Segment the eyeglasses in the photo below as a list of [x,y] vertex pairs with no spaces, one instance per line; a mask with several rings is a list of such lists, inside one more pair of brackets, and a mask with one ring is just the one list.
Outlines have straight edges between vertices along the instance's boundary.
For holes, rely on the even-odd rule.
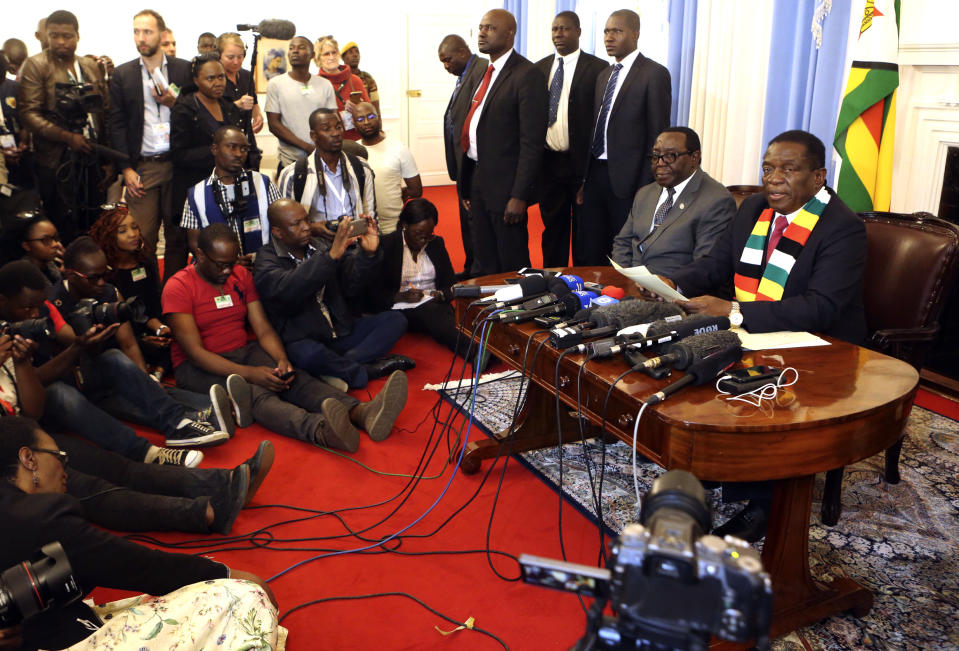
[[48,235],[37,238],[25,238],[24,241],[29,242],[41,242],[45,246],[51,246],[55,243],[61,242],[59,235]]
[[63,466],[67,466],[69,457],[67,452],[60,450],[53,450],[41,448],[33,447],[28,448],[35,452],[40,452],[49,454],[57,457]]
[[111,203],[101,204],[100,209],[101,212],[107,212],[116,210],[120,210],[127,211],[129,206],[124,202],[117,202],[115,203]]
[[360,115],[354,117],[354,123],[362,123],[366,121],[376,119],[377,117],[376,113],[372,113],[365,116]]
[[74,269],[68,269],[65,271],[68,271],[91,283],[96,283],[106,278],[112,271],[112,267],[108,265],[103,273],[97,274],[85,274]]
[[693,153],[692,151],[686,151],[682,152],[669,152],[660,154],[655,152],[650,153],[647,157],[652,163],[657,163],[660,159],[669,164],[673,163],[681,156]]

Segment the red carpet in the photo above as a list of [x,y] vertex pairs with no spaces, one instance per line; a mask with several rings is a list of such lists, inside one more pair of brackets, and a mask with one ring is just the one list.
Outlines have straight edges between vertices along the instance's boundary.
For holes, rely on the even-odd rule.
[[[348,554],[312,561],[271,582],[283,613],[306,600],[384,592],[408,592],[459,622],[475,616],[475,625],[499,636],[512,649],[567,649],[582,633],[585,618],[574,596],[498,579],[482,554],[404,556],[384,553],[377,555]],[[271,438],[277,449],[276,463],[253,504],[284,504],[329,511],[385,501],[401,491],[407,479],[375,475],[351,461],[306,444],[275,435],[255,426],[239,431],[232,442],[206,451],[205,467],[231,467],[250,455],[263,437]],[[432,627],[450,630],[455,627],[406,598],[390,597],[357,601],[325,603],[296,612],[283,623],[290,629],[289,649],[497,649],[501,645],[475,632],[462,631],[445,638]],[[440,477],[422,481],[404,503],[399,499],[379,507],[342,512],[346,526],[330,515],[270,529],[276,540],[269,548],[252,551],[219,551],[209,556],[234,567],[269,577],[324,550],[350,550],[371,544],[344,534],[348,525],[353,531],[373,527],[362,536],[378,540],[407,526],[428,511],[444,490],[452,469],[444,466],[448,446],[444,438],[423,475]],[[432,342],[417,335],[406,335],[396,351],[417,358],[419,367],[410,373],[410,399],[396,426],[410,431],[394,431],[390,438],[376,445],[365,436],[353,459],[385,473],[412,473],[425,448],[432,423],[428,414],[438,395],[420,388],[444,377],[451,355]],[[455,515],[479,488],[488,463],[477,476],[458,473],[435,508],[408,531],[398,550],[408,554],[484,550],[501,463],[472,502]],[[490,545],[495,550],[559,557],[556,494],[514,461],[510,462],[497,505]],[[595,564],[599,547],[597,528],[568,506],[563,511],[565,549],[571,561]],[[245,509],[232,531],[238,536],[274,523],[307,515],[286,509]],[[515,561],[494,556],[493,565],[508,578],[519,574]],[[127,595],[116,590],[97,590],[93,597],[101,602]],[[182,541],[194,536],[162,534],[164,541]],[[303,551],[278,551],[282,546]],[[382,380],[370,386],[376,392]],[[469,437],[483,436],[474,429]]]

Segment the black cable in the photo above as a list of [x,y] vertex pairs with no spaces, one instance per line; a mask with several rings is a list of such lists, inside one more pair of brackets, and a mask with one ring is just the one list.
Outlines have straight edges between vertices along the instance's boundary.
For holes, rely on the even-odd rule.
[[464,626],[464,630],[471,630],[487,636],[499,643],[505,649],[509,649],[505,642],[494,634],[476,626],[468,627],[464,624],[436,610],[414,596],[403,592],[385,592],[360,595],[329,597],[302,603],[288,610],[278,619],[278,623],[282,623],[286,617],[298,610],[311,606],[333,601],[349,601],[373,598],[396,596],[407,598],[414,601],[432,613],[457,626]]
[[637,370],[629,367],[613,381],[608,389],[604,400],[601,424],[600,437],[602,454],[601,459],[599,488],[598,492],[600,505],[596,512],[599,517],[599,538],[600,542],[599,563],[606,563],[606,553],[604,535],[605,519],[602,508],[602,494],[605,475],[606,447],[606,425],[609,401],[613,390],[620,380],[630,373]]

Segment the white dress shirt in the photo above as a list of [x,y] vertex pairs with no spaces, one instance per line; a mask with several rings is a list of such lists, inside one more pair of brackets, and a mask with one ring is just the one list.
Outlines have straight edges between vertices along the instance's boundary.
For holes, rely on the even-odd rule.
[[[674,186],[673,206],[674,204],[675,206],[685,188],[698,171],[697,168],[688,178]],[[654,216],[660,207],[666,200],[668,196],[668,188],[663,187],[658,201],[653,212]],[[650,228],[650,233],[655,228],[654,221],[651,221]]]
[[581,50],[577,50],[563,57],[557,53],[554,59],[547,83],[547,92],[550,88],[552,80],[558,68],[559,60],[563,60],[564,70],[563,83],[559,100],[556,122],[548,127],[546,137],[546,144],[551,151],[569,151],[569,132],[568,109],[570,90],[577,63],[580,56]]
[[611,100],[610,109],[610,113],[607,117],[606,123],[604,127],[604,140],[607,144],[603,152],[598,158],[605,161],[608,157],[608,142],[607,137],[608,127],[612,111],[615,106],[618,94],[633,64],[637,60],[639,53],[638,49],[632,52],[620,61],[615,62],[623,65],[619,72]]
[[[469,127],[469,148],[467,152],[467,156],[474,161],[478,161],[478,155],[476,131],[486,101],[495,83],[498,76],[505,64],[513,53],[513,48],[511,48],[495,61],[490,64],[494,68],[487,91],[472,117]],[[478,92],[480,87],[479,85],[476,90]]]
[[[154,86],[149,72],[141,56],[140,63],[144,100],[144,119],[141,149],[141,156],[152,156],[167,153],[170,148],[170,137],[171,113],[170,108],[158,103],[154,98],[153,93]],[[164,54],[160,68],[165,78],[169,79],[166,56]]]

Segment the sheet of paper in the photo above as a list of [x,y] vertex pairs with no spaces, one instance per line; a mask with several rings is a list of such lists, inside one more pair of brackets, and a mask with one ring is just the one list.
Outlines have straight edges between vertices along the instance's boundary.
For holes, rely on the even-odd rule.
[[798,331],[783,331],[763,333],[750,333],[740,329],[733,330],[739,337],[745,350],[754,351],[787,348],[792,348],[830,345],[829,342],[811,333]]
[[426,294],[420,301],[411,303],[409,302],[398,302],[393,305],[391,309],[396,310],[412,309],[417,307],[433,299],[432,295]]
[[610,259],[613,268],[641,287],[671,301],[684,301],[688,300],[684,296],[661,281],[658,276],[652,273],[643,265],[629,268],[625,268]]

